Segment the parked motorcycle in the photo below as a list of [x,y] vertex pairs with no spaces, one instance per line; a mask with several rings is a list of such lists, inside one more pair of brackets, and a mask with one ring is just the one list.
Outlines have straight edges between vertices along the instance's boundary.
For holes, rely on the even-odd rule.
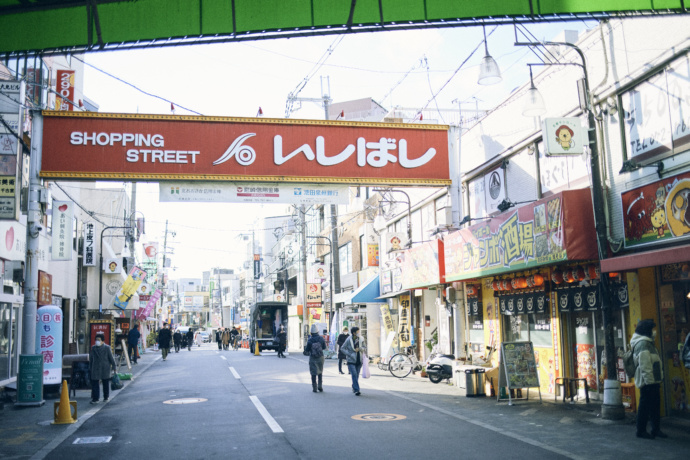
[[451,379],[453,376],[453,363],[455,359],[454,355],[444,354],[439,354],[430,361],[426,368],[426,372],[431,382],[437,384],[446,379]]

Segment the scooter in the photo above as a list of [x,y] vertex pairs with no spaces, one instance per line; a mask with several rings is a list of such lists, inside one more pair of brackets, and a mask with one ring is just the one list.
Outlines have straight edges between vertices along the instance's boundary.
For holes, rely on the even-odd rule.
[[426,368],[426,372],[431,382],[437,384],[446,379],[451,379],[453,375],[453,363],[455,359],[455,355],[443,354],[439,354],[430,361]]

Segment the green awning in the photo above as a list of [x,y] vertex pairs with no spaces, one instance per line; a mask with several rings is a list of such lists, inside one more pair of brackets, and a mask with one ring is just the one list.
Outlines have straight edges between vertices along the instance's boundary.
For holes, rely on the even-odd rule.
[[81,51],[88,50],[130,48],[313,35],[433,27],[475,26],[481,23],[490,24],[522,22],[608,18],[613,17],[686,13],[685,2],[681,0],[502,0],[476,1],[440,0],[129,0],[0,0],[0,53]]

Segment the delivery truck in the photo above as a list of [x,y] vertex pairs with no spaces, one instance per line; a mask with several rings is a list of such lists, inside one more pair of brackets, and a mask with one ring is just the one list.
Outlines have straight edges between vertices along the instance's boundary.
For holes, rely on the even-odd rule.
[[268,350],[272,350],[277,351],[279,345],[276,338],[277,332],[281,324],[285,326],[287,332],[288,320],[288,304],[283,302],[258,302],[252,306],[250,311],[249,336],[249,351],[254,354],[258,342],[259,351]]

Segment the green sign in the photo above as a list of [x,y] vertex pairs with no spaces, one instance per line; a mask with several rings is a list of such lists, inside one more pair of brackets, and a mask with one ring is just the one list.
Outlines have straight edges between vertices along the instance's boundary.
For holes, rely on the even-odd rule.
[[43,368],[44,358],[41,353],[36,355],[20,355],[19,360],[19,373],[17,379],[17,390],[18,394],[17,405],[41,405],[44,403],[43,398]]

